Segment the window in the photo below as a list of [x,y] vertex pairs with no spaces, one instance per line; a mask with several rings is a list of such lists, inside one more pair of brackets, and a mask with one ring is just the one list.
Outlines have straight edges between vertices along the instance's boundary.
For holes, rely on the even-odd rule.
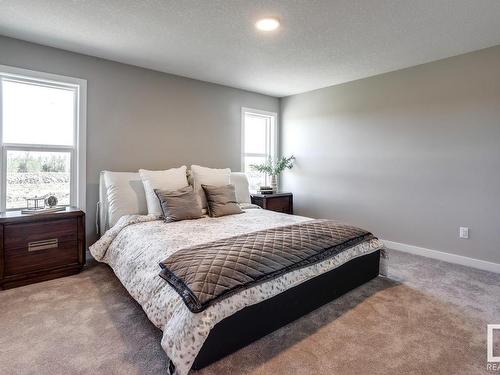
[[251,190],[256,190],[259,186],[270,184],[269,177],[264,174],[254,171],[250,167],[251,164],[260,164],[266,161],[270,158],[275,158],[277,151],[277,114],[272,112],[268,112],[246,108],[242,108],[242,170],[247,174],[249,181]]
[[79,79],[31,71],[4,66],[0,66],[0,167],[1,171],[0,196],[0,211],[17,209],[26,207],[25,198],[52,194],[56,196],[60,205],[71,205],[85,209],[85,129],[86,81]]

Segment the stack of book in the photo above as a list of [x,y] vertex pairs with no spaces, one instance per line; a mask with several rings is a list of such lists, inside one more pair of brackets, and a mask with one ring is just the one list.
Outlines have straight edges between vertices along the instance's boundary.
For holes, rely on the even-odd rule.
[[51,213],[65,210],[65,206],[54,206],[54,207],[34,208],[26,208],[21,210],[22,215],[23,214],[40,214]]

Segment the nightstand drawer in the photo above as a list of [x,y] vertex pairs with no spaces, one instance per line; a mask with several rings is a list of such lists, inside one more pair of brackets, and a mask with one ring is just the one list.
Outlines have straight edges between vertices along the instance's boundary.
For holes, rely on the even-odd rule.
[[[43,241],[55,240],[59,243],[70,241],[77,241],[77,218],[66,219],[50,220],[42,222],[27,223],[7,225],[4,228],[4,243],[5,251],[18,248],[28,250],[28,247],[35,248],[39,248],[44,246]],[[51,244],[47,242],[47,247]]]
[[290,200],[289,197],[277,197],[267,201],[267,206],[265,207],[269,210],[280,212],[288,212],[290,204],[289,205]]
[[76,274],[82,270],[86,262],[85,253],[85,213],[77,208],[68,206],[64,211],[35,215],[24,214],[20,211],[0,212],[0,290],[6,289]]
[[293,214],[293,195],[290,193],[275,193],[271,194],[251,194],[251,202],[265,209],[288,214]]
[[38,271],[59,266],[78,263],[79,259],[78,254],[78,244],[76,240],[61,242],[51,240],[47,241],[34,241],[28,247],[5,249],[5,266],[4,271],[6,276]]

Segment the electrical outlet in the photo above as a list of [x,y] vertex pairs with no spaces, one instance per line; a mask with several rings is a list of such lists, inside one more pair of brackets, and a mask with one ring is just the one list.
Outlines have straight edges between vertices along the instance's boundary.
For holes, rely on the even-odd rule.
[[459,237],[463,239],[468,239],[469,237],[469,228],[467,227],[460,227],[459,230]]

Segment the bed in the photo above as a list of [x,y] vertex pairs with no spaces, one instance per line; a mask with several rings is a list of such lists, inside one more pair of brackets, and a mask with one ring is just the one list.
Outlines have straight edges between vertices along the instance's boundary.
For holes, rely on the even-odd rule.
[[199,369],[231,353],[377,276],[379,272],[379,264],[383,243],[376,238],[371,238],[326,259],[257,284],[233,294],[197,313],[192,312],[173,287],[159,276],[159,263],[186,248],[248,233],[311,222],[310,218],[277,213],[250,206],[243,206],[245,213],[216,218],[204,217],[200,219],[166,223],[155,215],[125,215],[111,228],[105,231],[101,224],[106,222],[106,192],[101,189],[101,205],[99,211],[102,237],[89,250],[97,260],[108,264],[129,293],[141,306],[153,324],[163,331],[162,346],[170,361],[169,372],[184,375],[192,369]]

